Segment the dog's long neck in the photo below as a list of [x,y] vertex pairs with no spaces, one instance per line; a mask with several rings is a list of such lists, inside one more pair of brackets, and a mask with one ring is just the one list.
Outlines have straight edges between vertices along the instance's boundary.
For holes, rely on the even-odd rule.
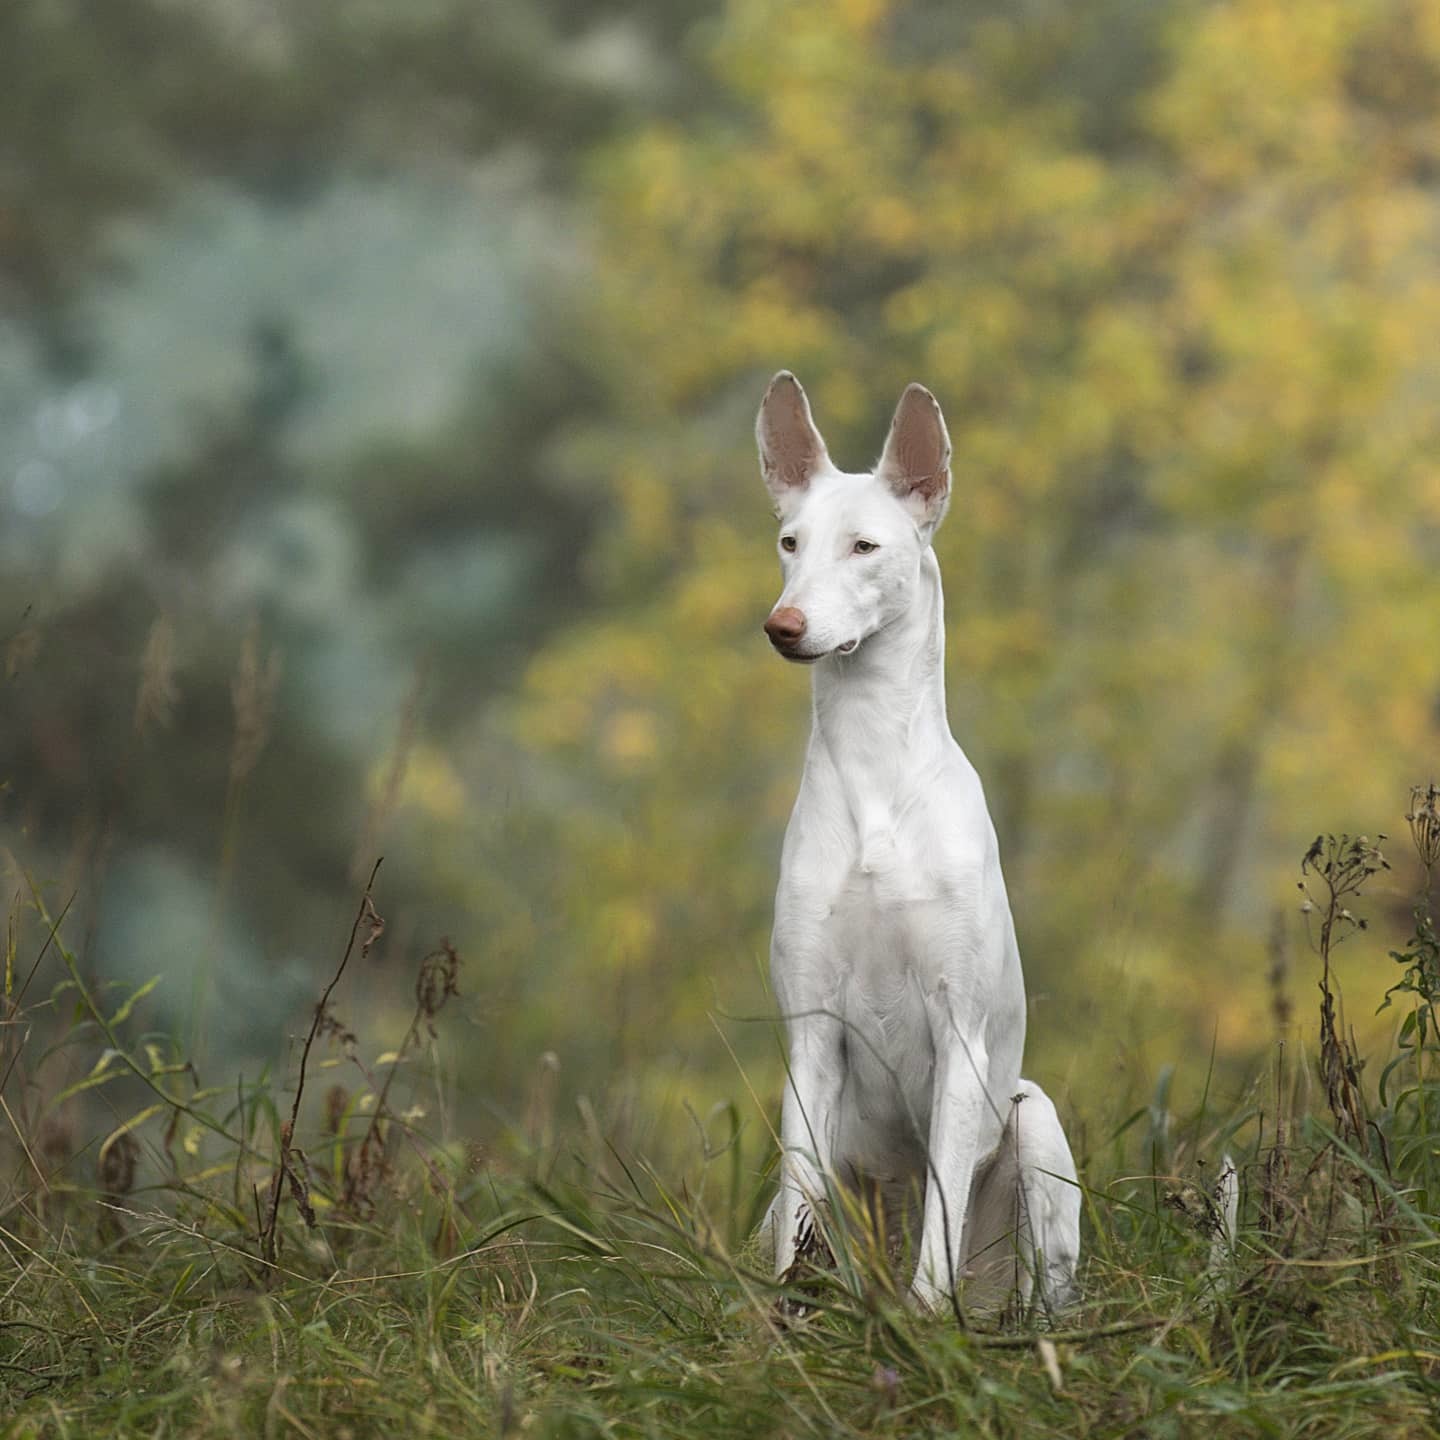
[[873,636],[851,657],[834,655],[816,665],[813,684],[813,726],[808,766],[816,767],[816,779],[839,788],[862,840],[875,827],[886,828],[917,787],[923,787],[953,742],[946,714],[943,665],[944,649],[943,601],[939,567],[932,551],[925,551],[914,602],[900,618]]

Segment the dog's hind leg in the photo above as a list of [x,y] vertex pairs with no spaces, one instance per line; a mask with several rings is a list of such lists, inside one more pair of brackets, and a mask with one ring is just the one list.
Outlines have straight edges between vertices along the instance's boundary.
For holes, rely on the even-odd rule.
[[1022,1079],[1012,1102],[1001,1145],[978,1176],[973,1187],[964,1240],[965,1308],[991,1314],[1029,1307],[1039,1282],[1039,1304],[1046,1310],[1058,1309],[1074,1297],[1080,1244],[1081,1195],[1071,1152],[1052,1101],[1037,1085]]

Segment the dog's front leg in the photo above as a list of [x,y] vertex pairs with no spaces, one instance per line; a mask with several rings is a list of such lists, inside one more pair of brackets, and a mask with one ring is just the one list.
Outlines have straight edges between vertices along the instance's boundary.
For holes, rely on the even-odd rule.
[[988,1105],[986,1091],[988,1056],[980,1040],[967,1041],[953,1029],[944,1048],[939,1047],[930,1125],[928,1167],[919,1261],[912,1287],[912,1297],[922,1308],[936,1312],[947,1311],[962,1275],[963,1237],[968,1205],[979,1156],[979,1144]]
[[825,1016],[809,1016],[789,1021],[789,1072],[784,1094],[781,1121],[782,1160],[780,1189],[774,1207],[775,1267],[776,1277],[785,1275],[795,1261],[799,1235],[816,1207],[825,1199],[828,1178],[833,1176],[835,1132],[843,1074],[842,1030],[839,1021]]

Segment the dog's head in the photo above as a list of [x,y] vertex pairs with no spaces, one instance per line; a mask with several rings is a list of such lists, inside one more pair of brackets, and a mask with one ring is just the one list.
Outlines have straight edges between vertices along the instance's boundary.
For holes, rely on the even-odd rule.
[[775,648],[787,659],[808,664],[832,655],[847,656],[906,611],[918,582],[922,557],[949,503],[950,442],[939,404],[925,387],[911,383],[900,399],[880,460],[870,473],[849,474],[835,468],[813,419],[805,392],[792,374],[782,370],[768,386],[756,424],[762,473],[780,518],[779,549],[785,587],[764,626]]

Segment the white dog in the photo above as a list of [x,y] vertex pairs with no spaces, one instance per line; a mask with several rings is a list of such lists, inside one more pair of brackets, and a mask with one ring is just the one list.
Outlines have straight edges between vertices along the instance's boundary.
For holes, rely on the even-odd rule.
[[936,399],[918,383],[904,391],[874,473],[846,474],[832,464],[799,382],[782,370],[766,391],[756,426],[762,471],[777,508],[784,589],[764,628],[784,658],[813,665],[813,725],[801,786],[785,838],[772,944],[772,980],[789,1036],[789,1076],[782,1107],[782,1185],[767,1220],[780,1276],[789,1270],[829,1184],[879,1197],[891,1222],[924,1196],[912,1296],[926,1308],[948,1307],[963,1293],[967,1307],[998,1308],[1030,1298],[1037,1278],[1046,1304],[1060,1304],[1072,1294],[1079,1249],[1080,1194],[1070,1151],[1051,1100],[1019,1074],[1027,1019],[1021,965],[994,833],[979,778],[951,735],[945,710],[942,581],[930,541],[950,502],[950,440]]

